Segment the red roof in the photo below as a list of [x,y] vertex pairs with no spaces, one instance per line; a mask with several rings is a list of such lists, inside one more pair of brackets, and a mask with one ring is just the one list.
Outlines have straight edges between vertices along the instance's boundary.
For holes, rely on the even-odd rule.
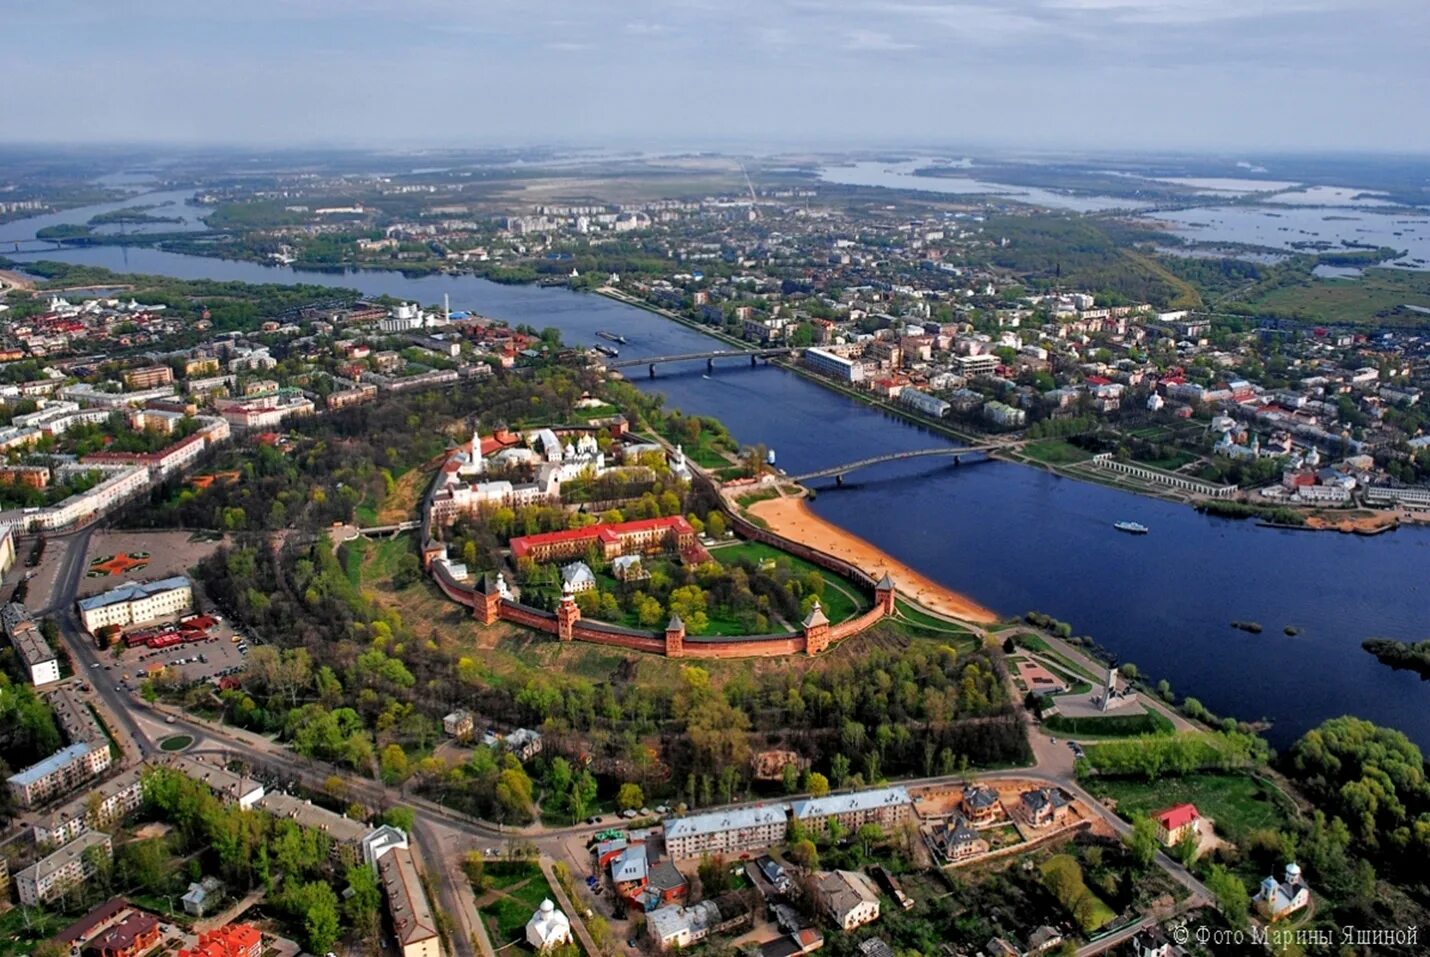
[[1183,803],[1158,812],[1154,816],[1154,820],[1169,832],[1174,831],[1199,819],[1200,815],[1194,804],[1188,803]]
[[666,529],[678,534],[693,533],[693,528],[682,515],[660,518],[639,520],[616,524],[604,524],[514,538],[510,541],[511,552],[514,558],[524,557],[533,547],[565,542],[589,540],[607,542],[613,542],[622,536],[655,529]]
[[1111,380],[1105,377],[1093,375],[1095,376],[1088,376],[1086,380],[1086,384],[1099,386],[1111,384]]
[[261,941],[261,935],[255,928],[246,924],[232,924],[199,935],[197,948],[179,950],[179,957],[247,957]]

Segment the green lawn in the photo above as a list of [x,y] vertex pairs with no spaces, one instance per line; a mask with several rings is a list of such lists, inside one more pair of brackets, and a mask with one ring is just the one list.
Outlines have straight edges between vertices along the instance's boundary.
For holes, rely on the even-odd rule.
[[49,939],[67,926],[74,918],[66,917],[41,909],[15,907],[0,915],[0,957],[10,957],[14,955],[29,954],[38,943]]
[[722,546],[711,553],[717,561],[728,564],[740,560],[749,561],[758,564],[767,560],[787,560],[798,574],[816,571],[824,578],[826,585],[821,605],[826,615],[832,622],[837,623],[854,616],[871,607],[871,603],[851,582],[821,568],[764,543],[746,541],[736,545]]
[[1370,268],[1358,279],[1309,279],[1284,286],[1263,290],[1253,289],[1246,301],[1259,312],[1329,323],[1386,323],[1388,316],[1391,323],[1423,325],[1426,317],[1400,310],[1400,305],[1409,304],[1430,308],[1430,275],[1415,270]]
[[1098,798],[1111,797],[1117,801],[1119,814],[1125,818],[1141,813],[1151,813],[1179,803],[1194,803],[1202,814],[1215,820],[1217,833],[1236,843],[1242,842],[1251,831],[1265,827],[1286,828],[1290,813],[1286,798],[1246,773],[1217,774],[1197,773],[1180,777],[1166,777],[1152,782],[1119,778],[1091,777],[1081,783]]
[[1166,471],[1173,471],[1196,460],[1196,455],[1186,451],[1177,450],[1167,457],[1159,459],[1137,459],[1141,464]]
[[1028,443],[1022,450],[1025,457],[1051,465],[1069,464],[1084,461],[1092,457],[1092,453],[1073,445],[1065,440],[1056,438],[1038,440]]
[[339,547],[339,555],[347,578],[352,586],[356,589],[360,588],[362,583],[362,569],[370,543],[361,536],[351,541],[345,542]]
[[1021,633],[1014,636],[1014,640],[1015,644],[1031,651],[1046,653],[1050,651],[1050,647],[1045,639],[1036,634],[1030,633]]
[[486,888],[502,893],[495,901],[480,908],[480,913],[497,949],[517,940],[524,940],[525,926],[543,900],[554,896],[538,865],[533,862],[489,862],[486,868]]
[[973,633],[957,624],[923,612],[899,598],[895,602],[896,611],[910,623],[916,626],[921,630],[943,633],[956,637],[965,638],[971,638]]

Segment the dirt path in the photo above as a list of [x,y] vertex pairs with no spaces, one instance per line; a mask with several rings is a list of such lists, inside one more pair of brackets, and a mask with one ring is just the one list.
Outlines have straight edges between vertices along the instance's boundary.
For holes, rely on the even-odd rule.
[[9,270],[0,270],[0,285],[7,289],[14,289],[20,291],[32,291],[35,287],[35,281],[30,277],[18,272]]

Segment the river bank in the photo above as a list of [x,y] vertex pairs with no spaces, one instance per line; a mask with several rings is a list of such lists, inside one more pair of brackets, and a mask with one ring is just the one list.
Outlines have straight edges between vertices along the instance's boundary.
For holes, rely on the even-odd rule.
[[900,593],[932,611],[962,620],[987,624],[998,621],[1000,616],[977,602],[934,581],[865,540],[811,512],[803,498],[778,497],[754,503],[745,510],[765,523],[771,531],[851,562],[876,579],[887,573],[893,578]]
[[21,291],[33,291],[36,287],[36,283],[33,277],[22,272],[0,268],[0,289],[13,289]]

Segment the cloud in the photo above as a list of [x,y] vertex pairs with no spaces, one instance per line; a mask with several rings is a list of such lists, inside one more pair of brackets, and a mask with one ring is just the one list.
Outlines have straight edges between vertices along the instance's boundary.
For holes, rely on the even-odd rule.
[[887,32],[859,28],[847,32],[842,46],[844,50],[859,51],[902,51],[916,49],[916,45],[896,40]]
[[625,25],[624,29],[626,33],[638,36],[651,36],[663,34],[669,32],[669,28],[664,24],[645,21],[633,21]]

